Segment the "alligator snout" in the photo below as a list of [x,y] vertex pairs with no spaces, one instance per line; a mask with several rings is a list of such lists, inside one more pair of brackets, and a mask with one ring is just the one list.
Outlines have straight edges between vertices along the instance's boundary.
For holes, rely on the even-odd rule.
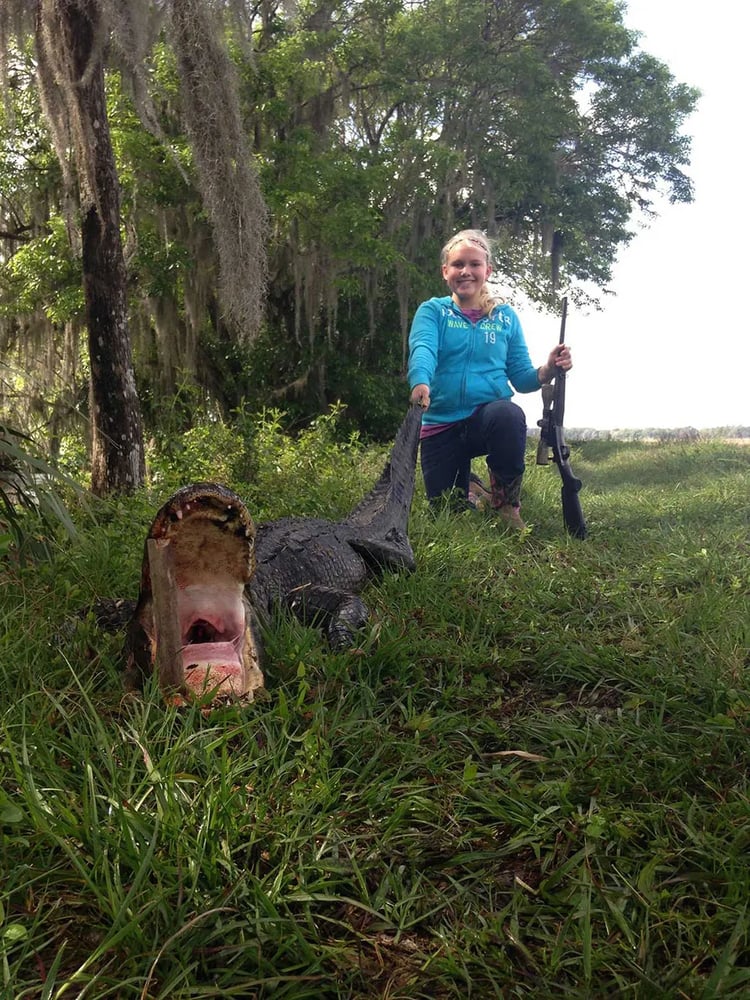
[[255,527],[241,499],[227,488],[211,483],[201,483],[179,489],[158,511],[149,529],[142,567],[140,593],[127,637],[127,676],[130,687],[141,687],[145,678],[156,670],[166,697],[179,703],[195,697],[211,701],[222,697],[252,699],[254,691],[263,685],[257,624],[244,590],[255,569]]

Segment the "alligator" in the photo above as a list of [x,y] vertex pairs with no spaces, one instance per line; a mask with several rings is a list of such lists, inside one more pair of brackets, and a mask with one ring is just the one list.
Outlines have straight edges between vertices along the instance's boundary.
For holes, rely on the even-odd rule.
[[[288,611],[304,623],[321,627],[334,651],[351,647],[370,613],[360,594],[366,583],[386,570],[413,571],[416,563],[407,530],[413,494],[422,407],[413,403],[398,431],[388,460],[373,489],[339,522],[304,515],[255,524],[239,495],[217,483],[200,482],[180,489],[158,510],[148,531],[142,565],[139,595],[127,629],[125,644],[125,679],[128,689],[139,689],[155,670],[168,699],[181,704],[196,697],[212,703],[218,700],[252,700],[254,692],[263,687],[262,632],[276,610]],[[158,646],[166,635],[171,644],[166,652]]]

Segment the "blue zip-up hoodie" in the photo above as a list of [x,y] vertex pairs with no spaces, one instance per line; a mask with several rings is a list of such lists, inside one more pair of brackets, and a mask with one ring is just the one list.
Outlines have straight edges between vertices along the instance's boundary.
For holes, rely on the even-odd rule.
[[513,396],[509,381],[518,392],[527,393],[540,388],[536,366],[532,365],[520,322],[515,311],[507,304],[496,305],[491,314],[473,323],[464,315],[450,296],[431,298],[420,305],[414,317],[409,338],[410,350],[408,376],[410,388],[420,383],[430,386],[430,405],[423,415],[423,424],[442,424],[461,420],[469,416],[479,405],[501,398],[508,399]]

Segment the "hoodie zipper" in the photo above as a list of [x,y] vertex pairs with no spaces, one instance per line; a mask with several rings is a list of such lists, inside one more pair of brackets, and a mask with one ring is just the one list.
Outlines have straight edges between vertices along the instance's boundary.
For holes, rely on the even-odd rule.
[[473,357],[475,340],[474,335],[477,323],[473,322],[454,305],[454,309],[456,313],[463,321],[469,325],[471,331],[471,335],[466,356],[461,380],[459,402],[462,408],[466,408],[467,388],[467,383],[469,364]]

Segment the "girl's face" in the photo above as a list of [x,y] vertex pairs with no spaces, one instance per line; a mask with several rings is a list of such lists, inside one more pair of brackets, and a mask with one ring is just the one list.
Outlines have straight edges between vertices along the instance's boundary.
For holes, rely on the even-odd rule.
[[491,267],[482,248],[470,242],[463,242],[450,249],[446,262],[442,266],[442,273],[455,302],[463,308],[475,308],[479,306],[481,290],[491,272]]

